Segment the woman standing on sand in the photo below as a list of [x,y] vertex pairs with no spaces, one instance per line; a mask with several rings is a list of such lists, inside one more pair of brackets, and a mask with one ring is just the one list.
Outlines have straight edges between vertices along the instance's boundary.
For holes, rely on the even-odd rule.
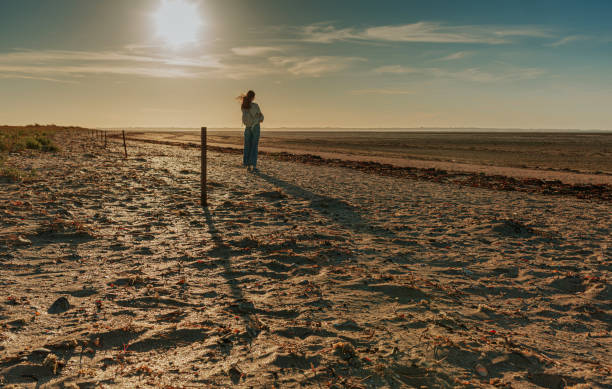
[[257,103],[254,103],[255,94],[251,89],[244,95],[238,96],[241,100],[242,120],[243,124],[246,126],[244,136],[244,145],[243,164],[247,169],[247,171],[255,172],[257,163],[258,145],[260,134],[260,123],[264,122],[264,117]]

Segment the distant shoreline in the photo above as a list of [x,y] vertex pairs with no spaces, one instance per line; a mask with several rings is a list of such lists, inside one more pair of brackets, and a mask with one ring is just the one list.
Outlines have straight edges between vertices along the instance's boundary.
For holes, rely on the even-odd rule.
[[[462,133],[356,132],[352,133],[344,131],[308,132],[293,131],[289,132],[271,132],[261,138],[260,151],[274,154],[287,153],[298,156],[311,155],[333,160],[382,163],[399,167],[422,168],[433,168],[457,172],[482,173],[521,178],[536,178],[548,180],[559,180],[574,184],[611,184],[612,170],[612,136],[607,134],[541,133]],[[127,140],[132,140],[173,145],[199,145],[200,133],[191,131],[130,132]],[[241,152],[244,136],[238,131],[208,131],[208,146]]]

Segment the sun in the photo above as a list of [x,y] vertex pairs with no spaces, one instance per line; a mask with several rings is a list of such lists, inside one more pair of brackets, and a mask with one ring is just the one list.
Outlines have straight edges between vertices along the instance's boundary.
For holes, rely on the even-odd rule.
[[198,36],[202,23],[197,3],[187,0],[162,0],[160,7],[153,15],[157,35],[169,45],[176,47],[198,42]]

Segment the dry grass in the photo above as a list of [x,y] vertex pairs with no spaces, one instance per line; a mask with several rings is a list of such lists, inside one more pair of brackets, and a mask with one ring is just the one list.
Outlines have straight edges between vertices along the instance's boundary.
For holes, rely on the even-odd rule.
[[53,141],[54,134],[58,131],[66,128],[53,125],[44,126],[35,124],[21,127],[11,126],[0,126],[0,179],[7,180],[13,182],[21,181],[28,178],[31,178],[34,172],[25,172],[11,166],[8,166],[6,162],[8,153],[21,152],[25,150],[30,150],[42,152],[54,152],[58,151],[58,147]]
[[9,152],[18,152],[26,149],[37,150],[48,152],[55,152],[59,148],[53,143],[52,138],[55,132],[64,128],[55,126],[45,126],[33,125],[31,126],[18,127],[4,126],[0,127],[0,152],[4,153]]

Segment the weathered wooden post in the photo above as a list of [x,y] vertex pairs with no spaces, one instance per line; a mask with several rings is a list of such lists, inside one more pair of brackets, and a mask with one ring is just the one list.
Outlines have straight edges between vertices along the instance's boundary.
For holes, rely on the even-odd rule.
[[127,160],[127,150],[125,134],[125,130],[122,131],[123,137],[123,143],[124,147],[125,157]]
[[202,127],[201,130],[201,203],[202,207],[207,207],[207,127]]
[[104,131],[104,147],[106,150],[107,146],[107,131]]

